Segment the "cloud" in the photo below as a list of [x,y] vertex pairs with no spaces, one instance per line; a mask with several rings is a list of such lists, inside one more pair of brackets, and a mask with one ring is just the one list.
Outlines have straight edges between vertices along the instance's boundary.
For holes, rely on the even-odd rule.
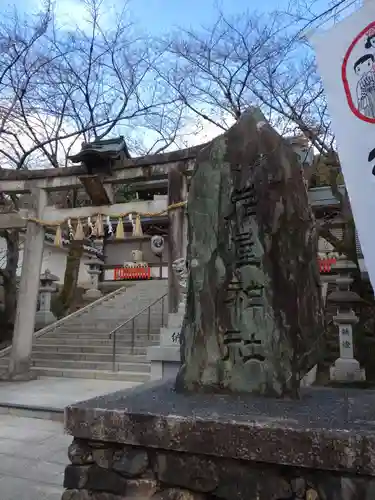
[[190,147],[208,142],[224,132],[220,127],[219,127],[205,120],[204,119],[200,125],[200,130],[196,132],[191,135],[186,130],[187,138],[187,142],[189,147]]
[[[91,32],[92,28],[92,14],[90,11],[90,5],[82,0],[81,1],[73,0],[58,0],[55,5],[55,13],[57,22],[60,28],[67,29],[75,28],[77,26],[84,32]],[[102,0],[99,6],[99,1],[98,4],[100,13],[99,20],[101,28],[106,28],[110,29],[116,22],[116,18],[119,8],[113,3],[106,0]]]
[[87,9],[83,1],[67,0],[58,0],[55,5],[55,14],[59,25],[63,27],[66,26],[71,27],[79,23],[80,28],[84,29],[85,24],[87,24]]

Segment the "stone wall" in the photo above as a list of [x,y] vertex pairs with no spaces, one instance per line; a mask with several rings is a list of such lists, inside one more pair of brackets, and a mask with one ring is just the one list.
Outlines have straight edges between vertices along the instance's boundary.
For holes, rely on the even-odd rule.
[[61,500],[122,500],[127,499],[180,500],[202,500],[206,499],[239,500],[368,500],[375,498],[375,478],[284,466],[269,465],[232,459],[226,459],[196,454],[183,453],[95,441],[75,439],[69,449],[70,465],[66,468],[64,485],[66,489]]
[[254,397],[248,394],[224,394],[180,393],[175,390],[173,380],[151,383],[72,405],[65,409],[65,429],[74,438],[69,450],[70,465],[66,468],[64,500],[100,500],[153,499],[186,500],[375,500],[375,436],[374,432],[375,394],[373,390],[313,388],[301,389],[299,400]]

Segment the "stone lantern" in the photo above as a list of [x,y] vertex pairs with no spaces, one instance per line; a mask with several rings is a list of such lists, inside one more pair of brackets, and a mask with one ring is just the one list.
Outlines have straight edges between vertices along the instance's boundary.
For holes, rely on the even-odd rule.
[[88,266],[88,273],[90,276],[90,287],[85,293],[83,297],[89,299],[93,299],[95,300],[101,297],[103,293],[99,289],[99,275],[101,274],[101,270],[103,263],[99,258],[93,258],[85,262],[85,265]]
[[350,290],[353,279],[349,273],[354,267],[353,263],[341,257],[335,265],[335,270],[341,270],[342,274],[338,275],[335,279],[337,288],[328,296],[327,301],[333,304],[337,307],[337,313],[333,318],[334,324],[338,326],[339,332],[339,338],[340,356],[336,360],[330,371],[330,376],[331,380],[341,382],[360,381],[365,380],[365,371],[361,369],[359,363],[354,356],[353,333],[353,327],[359,320],[353,309],[363,301],[357,293]]
[[56,291],[56,286],[54,283],[60,279],[58,277],[51,273],[49,269],[46,269],[44,273],[40,276],[39,299],[39,307],[36,313],[35,323],[37,328],[42,328],[56,321],[56,317],[54,315],[51,310],[51,296],[54,291]]

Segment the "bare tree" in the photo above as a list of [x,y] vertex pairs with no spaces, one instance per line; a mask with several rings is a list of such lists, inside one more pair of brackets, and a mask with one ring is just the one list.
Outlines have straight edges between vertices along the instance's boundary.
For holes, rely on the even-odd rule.
[[[111,27],[107,26],[103,11],[103,3],[99,0],[86,0],[84,26],[78,26],[60,33],[54,33],[53,44],[57,64],[54,72],[49,75],[50,83],[49,88],[54,89],[53,101],[57,100],[59,110],[63,107],[65,124],[77,131],[76,137],[88,142],[92,140],[100,140],[114,134],[125,136],[127,155],[152,151],[159,152],[179,141],[178,133],[184,120],[183,109],[179,100],[174,97],[162,80],[158,79],[154,69],[162,55],[153,45],[150,39],[137,33],[136,28],[128,21],[126,8],[119,12],[116,18],[111,20]],[[73,299],[83,247],[72,241],[68,257],[63,289],[60,295],[63,312],[69,309]],[[64,145],[64,157],[68,157],[75,142],[59,142]],[[141,131],[146,133],[146,142],[142,140]]]
[[[0,167],[23,168],[66,166],[69,154],[83,141],[98,140],[113,135],[125,135],[128,154],[155,150],[159,152],[168,147],[182,144],[179,133],[184,121],[184,112],[180,101],[169,91],[169,87],[157,75],[154,68],[161,55],[158,47],[154,49],[150,39],[137,33],[135,28],[127,19],[127,12],[125,7],[108,26],[104,13],[104,6],[100,0],[85,0],[85,18],[69,28],[60,26],[48,3],[33,25],[28,18],[21,22],[16,11],[0,27],[0,46],[7,55],[0,64]],[[11,280],[15,287],[18,255],[7,234],[3,236],[9,239],[9,260],[12,264]],[[69,289],[76,280],[71,276],[78,273],[79,261],[77,257],[73,266],[69,257],[70,267],[65,280]],[[83,251],[75,252],[76,245],[72,245],[72,254],[79,256]],[[4,277],[9,271],[4,267],[1,271]],[[15,210],[17,201],[13,199],[12,205]]]
[[[14,82],[21,66],[26,65],[28,61],[35,60],[32,55],[35,49],[47,32],[51,16],[50,4],[46,3],[40,13],[34,17],[31,23],[26,20],[22,21],[15,11],[10,19],[4,19],[0,25],[0,49],[1,53],[0,66],[0,169],[10,164],[17,165],[17,153],[22,154],[22,143],[18,135],[19,130],[17,126],[17,122],[22,114],[23,97],[29,90],[32,85],[30,77],[21,78],[17,83],[17,90],[14,89]],[[17,290],[17,270],[20,246],[19,241],[19,232],[15,229],[1,231],[0,236],[5,239],[7,249],[5,261],[0,269],[4,293],[4,316],[1,329],[2,339],[10,336],[15,317]],[[17,196],[7,197],[1,192],[1,202],[5,210],[16,210],[18,206]],[[30,64],[30,71],[32,71],[32,64]]]
[[316,153],[316,165],[325,164],[329,171],[329,181],[333,194],[340,201],[337,213],[344,220],[343,229],[344,236],[341,240],[332,233],[331,220],[319,220],[321,234],[330,242],[339,253],[343,253],[356,263],[355,229],[348,196],[338,188],[342,177],[321,80],[317,72],[313,53],[302,35],[320,16],[325,18],[336,14],[338,9],[349,2],[338,2],[322,14],[314,13],[313,4],[309,2],[298,11],[257,15],[250,13],[228,18],[221,14],[212,26],[198,31],[185,31],[165,41],[166,49],[173,59],[167,70],[160,71],[161,76],[172,88],[187,108],[201,119],[217,126],[218,130],[225,130],[251,105],[259,106],[275,128],[284,136],[304,135]]
[[[357,259],[355,226],[347,192],[342,189],[343,180],[323,87],[316,67],[314,55],[304,36],[306,30],[314,27],[318,19],[329,22],[335,22],[343,7],[353,7],[351,0],[338,2],[323,13],[315,12],[310,0],[296,12],[274,13],[260,16],[245,12],[242,16],[228,18],[221,14],[211,27],[196,31],[184,31],[163,42],[174,59],[167,70],[160,71],[161,76],[167,81],[187,108],[201,120],[214,125],[220,130],[226,130],[250,106],[259,106],[272,125],[284,136],[305,136],[315,154],[312,180],[317,181],[319,171],[325,171],[325,185],[330,186],[333,195],[338,201],[338,209],[317,219],[318,233],[332,245],[335,251],[346,256],[357,264],[354,286],[365,302],[358,331],[369,333],[371,338],[375,329],[373,296],[367,281],[362,279]],[[343,238],[337,237],[332,222],[340,219]],[[317,372],[325,378],[328,364],[323,363]],[[370,348],[368,342],[361,354],[363,360]],[[327,348],[329,354],[333,349]]]

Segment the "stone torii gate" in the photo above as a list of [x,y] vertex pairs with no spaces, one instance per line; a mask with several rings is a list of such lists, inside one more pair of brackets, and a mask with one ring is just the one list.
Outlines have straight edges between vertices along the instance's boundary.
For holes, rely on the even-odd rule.
[[[108,147],[110,140],[83,146],[81,154],[71,159],[82,164],[73,167],[26,171],[0,170],[0,191],[6,195],[12,194],[33,193],[35,204],[33,212],[22,210],[18,213],[0,214],[0,229],[26,228],[26,238],[10,360],[7,378],[11,380],[24,380],[32,377],[30,368],[32,345],[40,275],[43,254],[45,231],[48,222],[59,220],[86,218],[98,214],[110,216],[126,212],[156,212],[167,211],[168,206],[186,200],[187,178],[193,170],[196,155],[200,147],[190,148],[165,154],[151,155],[134,159],[125,159],[121,146],[121,139],[112,141],[112,150]],[[176,312],[179,301],[179,286],[171,267],[174,260],[185,255],[184,226],[184,208],[168,211],[169,223],[169,253],[168,257],[169,301],[169,312]],[[134,192],[153,187],[168,187],[168,200],[136,201],[120,204],[114,204],[113,188],[117,184],[129,184]],[[49,193],[53,192],[84,187],[92,202],[93,206],[68,209],[61,209],[49,205]]]

